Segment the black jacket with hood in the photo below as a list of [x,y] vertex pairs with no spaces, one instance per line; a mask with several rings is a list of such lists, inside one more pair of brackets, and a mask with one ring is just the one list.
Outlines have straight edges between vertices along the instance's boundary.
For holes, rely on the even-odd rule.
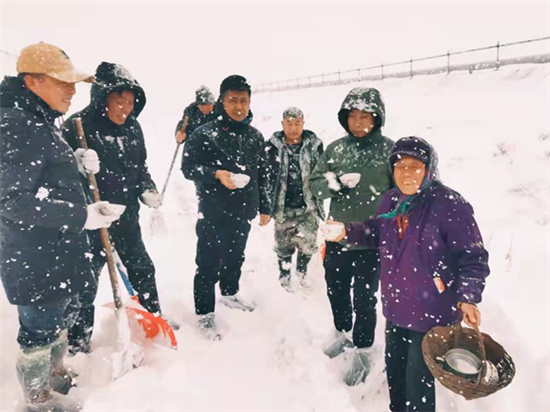
[[84,226],[87,218],[86,203],[74,154],[53,121],[62,114],[51,109],[46,102],[26,88],[22,77],[6,77],[0,85],[1,114],[0,121],[0,274],[9,303],[17,305],[28,305],[43,302],[50,302],[76,294],[95,285],[89,258],[90,247]]
[[[144,90],[125,68],[117,64],[102,62],[96,72],[96,80],[91,89],[91,103],[86,108],[70,117],[63,125],[63,135],[75,151],[79,147],[73,121],[77,116],[81,118],[89,147],[97,152],[100,160],[100,171],[96,176],[101,198],[114,203],[127,205],[127,209],[121,217],[120,223],[129,221],[137,222],[139,218],[139,205],[138,198],[143,192],[156,188],[149,173],[146,162],[147,154],[145,146],[143,133],[137,118],[144,108],[146,101]],[[125,90],[131,91],[135,94],[134,108],[124,125],[117,125],[108,118],[106,108],[107,96],[113,92],[119,92]]]
[[[186,141],[184,153],[182,159],[182,171],[186,179],[194,181],[199,199],[199,211],[208,219],[220,221],[225,221],[231,219],[252,220],[257,215],[260,205],[259,185],[262,177],[259,173],[260,160],[264,145],[264,139],[260,131],[249,125],[252,119],[252,111],[243,122],[236,122],[227,115],[220,100],[215,105],[216,120],[199,127]],[[226,188],[215,176],[216,170],[226,170],[235,174],[245,174],[251,177],[249,182],[244,188],[232,190]]]

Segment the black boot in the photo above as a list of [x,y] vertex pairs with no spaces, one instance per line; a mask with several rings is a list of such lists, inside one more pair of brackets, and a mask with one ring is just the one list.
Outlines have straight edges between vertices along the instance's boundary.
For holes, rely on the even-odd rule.
[[285,256],[283,257],[279,256],[278,261],[280,273],[279,278],[282,287],[288,290],[290,286],[292,261],[292,256]]
[[303,287],[307,288],[311,286],[311,279],[307,275],[307,267],[313,255],[302,254],[301,252],[298,252],[297,261],[297,275],[302,286]]

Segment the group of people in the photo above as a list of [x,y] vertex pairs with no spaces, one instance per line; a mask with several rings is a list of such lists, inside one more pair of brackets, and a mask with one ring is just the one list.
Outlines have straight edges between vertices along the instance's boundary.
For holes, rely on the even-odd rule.
[[[432,327],[464,320],[474,326],[481,322],[478,304],[489,272],[488,257],[470,205],[456,192],[443,185],[438,176],[436,151],[420,137],[407,137],[394,142],[382,134],[387,115],[381,94],[374,88],[354,88],[346,97],[337,116],[346,134],[326,147],[314,132],[304,129],[304,112],[291,106],[282,113],[282,129],[267,139],[252,125],[251,88],[244,76],[232,75],[221,82],[218,99],[203,85],[196,92],[196,101],[186,108],[174,134],[177,144],[184,144],[181,169],[186,179],[194,181],[199,202],[194,299],[198,330],[209,340],[221,339],[215,321],[216,285],[219,281],[220,304],[250,312],[256,307],[241,296],[239,284],[251,222],[259,214],[261,227],[273,220],[280,285],[292,293],[292,258],[296,254],[295,274],[301,289],[312,286],[307,266],[318,249],[317,237],[320,226],[325,238],[323,263],[335,330],[323,349],[328,357],[345,356],[350,362],[343,379],[349,386],[364,381],[374,360],[377,293],[380,284],[386,328],[386,367],[392,411],[435,411],[434,379],[423,360],[421,340]],[[23,49],[17,61],[18,76],[5,78],[1,84],[1,146],[0,179],[1,277],[7,297],[18,309],[20,325],[16,368],[29,410],[78,410],[66,396],[74,381],[62,362],[67,353],[90,352],[97,281],[106,260],[97,229],[109,227],[109,233],[144,309],[163,317],[156,285],[154,265],[144,246],[139,225],[139,201],[154,209],[164,202],[147,170],[145,141],[137,118],[146,104],[145,91],[123,66],[101,62],[94,77],[76,70],[68,56],[58,47],[40,42]],[[92,82],[90,104],[57,127],[55,120],[67,112],[79,81]],[[87,181],[88,174],[95,174],[102,202],[93,202]],[[89,148],[82,148],[72,120],[81,118]],[[322,203],[330,198],[330,209],[326,217]]]

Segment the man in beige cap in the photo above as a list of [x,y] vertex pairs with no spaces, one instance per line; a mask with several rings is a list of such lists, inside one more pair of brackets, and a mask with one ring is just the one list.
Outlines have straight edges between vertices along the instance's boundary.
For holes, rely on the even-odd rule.
[[86,231],[110,226],[119,216],[108,202],[99,202],[87,206],[79,174],[96,173],[100,168],[95,152],[82,150],[76,157],[53,121],[68,111],[77,81],[92,81],[92,76],[77,71],[68,57],[61,49],[43,42],[24,48],[17,62],[18,77],[6,76],[0,85],[0,218],[0,275],[8,300],[18,308],[20,327],[18,337],[20,348],[16,361],[17,375],[24,392],[27,411],[75,411],[80,407],[66,395],[74,382],[62,364],[67,348],[66,331],[79,309],[79,294],[96,285],[89,258],[90,247]]

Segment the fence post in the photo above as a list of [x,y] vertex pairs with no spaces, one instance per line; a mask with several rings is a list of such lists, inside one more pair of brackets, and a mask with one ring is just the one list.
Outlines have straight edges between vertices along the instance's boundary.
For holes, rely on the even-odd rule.
[[308,82],[310,89],[311,87],[311,76],[308,76]]
[[359,68],[357,69],[358,75],[358,81],[361,81],[361,69]]
[[381,69],[381,80],[385,79],[384,78],[384,65],[382,64],[380,65]]
[[410,64],[410,76],[412,79],[413,75],[413,60],[411,57]]
[[322,84],[324,87],[324,72],[321,76],[322,80]]
[[497,49],[496,64],[496,70],[498,70],[500,66],[499,57],[500,46],[500,42],[497,42],[496,49]]
[[341,73],[339,69],[338,74],[338,83],[342,82],[341,81]]
[[450,72],[450,51],[448,51],[447,56],[447,74],[451,73]]

